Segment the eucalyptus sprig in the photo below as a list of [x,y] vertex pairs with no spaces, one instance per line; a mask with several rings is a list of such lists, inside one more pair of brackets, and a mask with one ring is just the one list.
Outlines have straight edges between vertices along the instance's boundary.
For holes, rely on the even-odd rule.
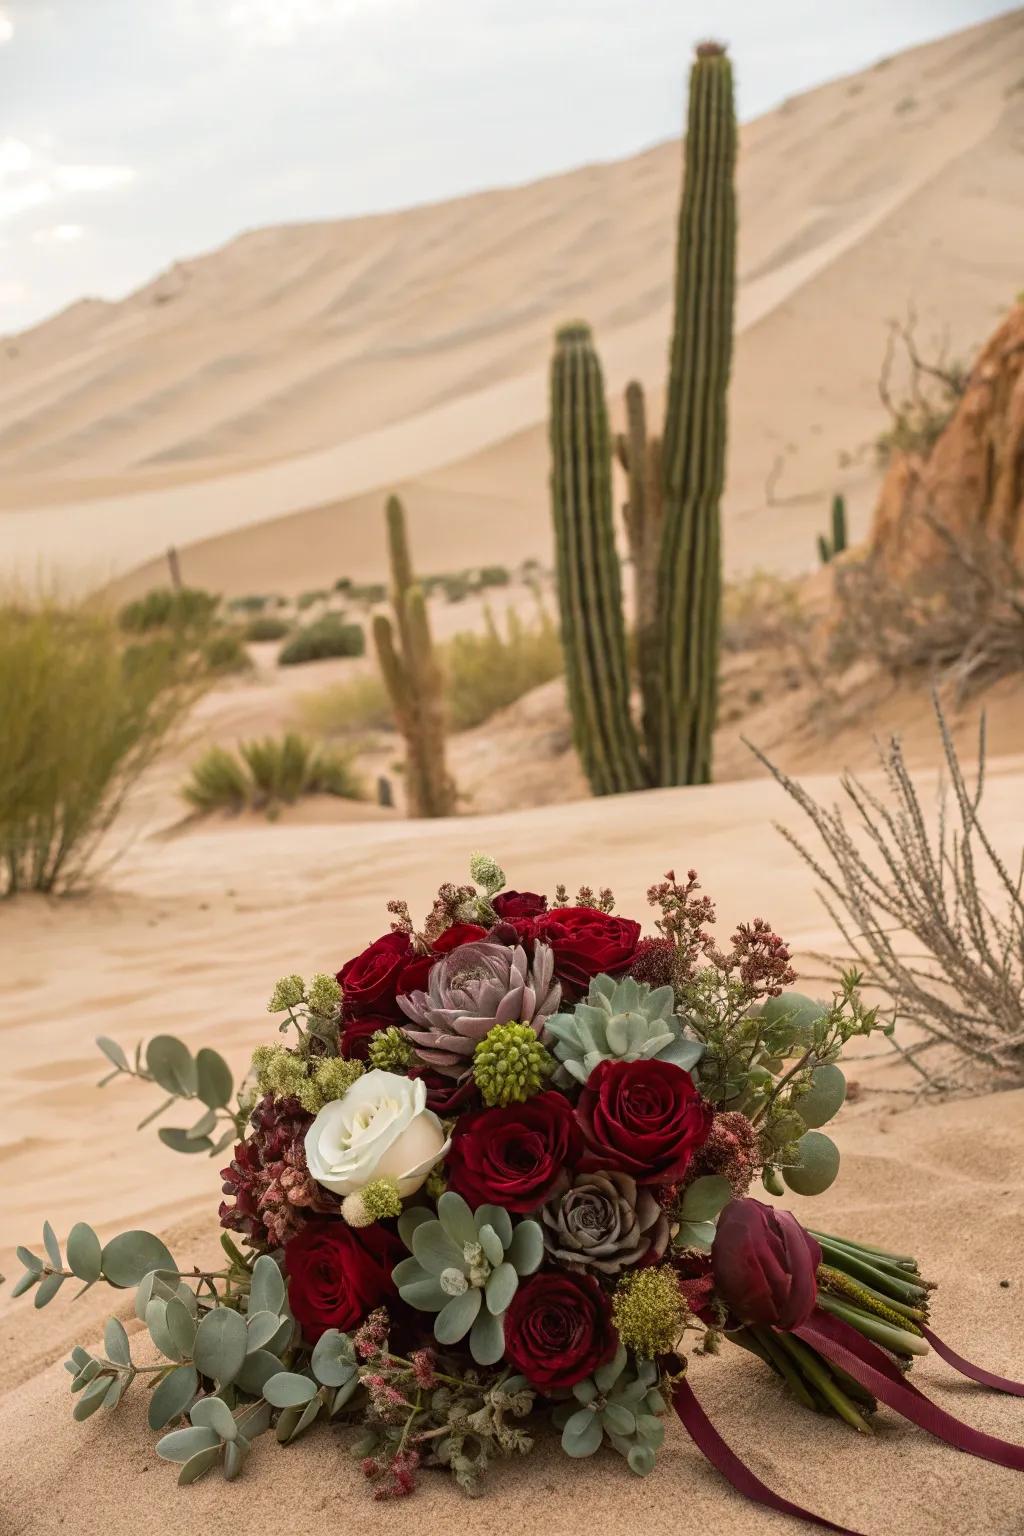
[[101,1035],[95,1042],[113,1068],[99,1083],[100,1088],[122,1075],[157,1084],[169,1096],[139,1123],[138,1130],[145,1127],[178,1102],[196,1101],[204,1106],[201,1116],[190,1128],[159,1127],[159,1139],[174,1151],[190,1154],[206,1151],[213,1158],[244,1135],[245,1125],[252,1107],[251,1096],[241,1092],[233,1109],[231,1103],[235,1082],[230,1068],[220,1053],[203,1046],[194,1057],[184,1043],[171,1035],[158,1035],[144,1045],[136,1045],[132,1061],[117,1042]]

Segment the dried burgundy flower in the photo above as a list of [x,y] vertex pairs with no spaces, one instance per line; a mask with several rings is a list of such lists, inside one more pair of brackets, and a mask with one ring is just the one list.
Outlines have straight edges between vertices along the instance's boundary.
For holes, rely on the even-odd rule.
[[819,1245],[789,1211],[775,1209],[751,1198],[731,1201],[720,1217],[710,1257],[718,1296],[740,1321],[790,1330],[805,1322],[815,1308],[817,1293],[816,1273],[822,1257]]
[[219,1212],[222,1227],[242,1233],[253,1245],[280,1246],[297,1234],[313,1213],[337,1210],[338,1203],[315,1183],[307,1171],[304,1136],[313,1118],[294,1097],[275,1099],[269,1094],[257,1104],[251,1115],[252,1132],[235,1147],[231,1164],[221,1171],[224,1195],[234,1196],[234,1205],[222,1201]]

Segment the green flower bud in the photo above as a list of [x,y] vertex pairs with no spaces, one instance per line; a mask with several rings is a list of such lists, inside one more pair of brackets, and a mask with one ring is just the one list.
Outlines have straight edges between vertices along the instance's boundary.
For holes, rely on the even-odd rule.
[[294,1091],[305,1109],[314,1116],[326,1104],[342,1098],[355,1081],[362,1076],[365,1069],[362,1062],[333,1057],[324,1057],[318,1062],[312,1079],[303,1081]]
[[372,1034],[368,1047],[368,1058],[372,1068],[399,1073],[412,1062],[414,1054],[412,1047],[401,1029],[395,1025]]
[[305,986],[302,976],[293,974],[282,978],[277,982],[267,1006],[267,1011],[271,1013],[285,1012],[301,1004],[305,996]]
[[687,1308],[674,1271],[667,1267],[651,1267],[631,1272],[619,1282],[612,1300],[613,1319],[622,1344],[641,1358],[652,1358],[672,1352],[681,1336],[687,1319]]
[[521,1022],[494,1026],[476,1046],[473,1061],[473,1075],[485,1104],[492,1107],[524,1101],[541,1089],[555,1068],[554,1060],[542,1045],[531,1027]]
[[322,973],[316,973],[310,982],[307,999],[309,1008],[313,1013],[326,1017],[332,1017],[338,1009],[341,999],[341,988],[335,977]]
[[472,855],[470,861],[470,873],[472,880],[486,892],[489,897],[494,895],[504,887],[506,882],[506,874],[492,857],[483,853],[477,852]]

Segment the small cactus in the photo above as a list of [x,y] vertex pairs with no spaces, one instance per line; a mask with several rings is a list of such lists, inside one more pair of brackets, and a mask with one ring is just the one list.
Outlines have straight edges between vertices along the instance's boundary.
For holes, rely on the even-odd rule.
[[826,564],[847,549],[847,532],[845,498],[838,493],[833,496],[831,508],[831,537],[824,535],[818,535],[818,552],[822,564]]
[[410,814],[419,817],[441,817],[455,813],[455,787],[446,767],[443,677],[433,647],[423,590],[414,580],[406,532],[404,509],[397,497],[391,496],[386,507],[388,542],[392,578],[391,599],[398,633],[397,644],[393,623],[384,613],[374,616],[373,631],[380,668],[406,748],[406,789]]

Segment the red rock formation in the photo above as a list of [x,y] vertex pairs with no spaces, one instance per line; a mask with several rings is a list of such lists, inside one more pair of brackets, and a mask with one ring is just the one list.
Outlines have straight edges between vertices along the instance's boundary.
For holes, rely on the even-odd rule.
[[948,548],[927,520],[926,513],[968,545],[986,534],[1001,544],[1024,567],[1024,303],[1018,303],[989,340],[976,362],[961,401],[926,460],[917,455],[901,455],[893,460],[882,486],[870,538],[870,552],[892,577],[905,576],[943,558]]

